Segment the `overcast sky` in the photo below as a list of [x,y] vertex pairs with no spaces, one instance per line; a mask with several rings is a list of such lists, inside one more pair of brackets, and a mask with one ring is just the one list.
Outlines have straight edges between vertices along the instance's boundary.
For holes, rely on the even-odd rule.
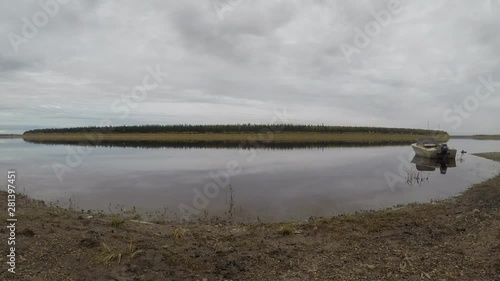
[[[500,133],[500,69],[500,1],[400,1],[259,0],[75,1],[59,3],[54,0],[40,0],[51,4],[44,10],[37,1],[12,1],[0,1],[0,133],[19,132],[34,128],[97,125],[104,119],[110,119],[113,125],[130,124],[158,124],[269,123],[275,114],[286,109],[288,121],[292,123],[424,128],[440,128],[452,133]],[[161,83],[148,91],[144,100],[130,99],[132,89],[142,86],[149,73],[147,68],[170,74],[160,76]]]

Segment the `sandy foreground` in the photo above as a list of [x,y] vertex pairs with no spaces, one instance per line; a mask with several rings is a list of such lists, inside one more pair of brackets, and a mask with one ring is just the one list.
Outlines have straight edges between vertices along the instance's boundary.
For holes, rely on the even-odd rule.
[[[492,179],[472,187],[458,197],[428,204],[411,204],[402,208],[327,218],[312,218],[306,222],[260,223],[232,223],[226,219],[212,218],[193,223],[145,223],[131,217],[84,213],[50,206],[24,196],[17,196],[16,253],[16,274],[7,271],[9,229],[3,226],[0,231],[3,249],[0,259],[2,266],[0,280],[82,280],[332,280],[500,280],[500,175]],[[2,220],[7,226],[7,193],[1,191]],[[500,153],[479,154],[493,160],[500,161]]]

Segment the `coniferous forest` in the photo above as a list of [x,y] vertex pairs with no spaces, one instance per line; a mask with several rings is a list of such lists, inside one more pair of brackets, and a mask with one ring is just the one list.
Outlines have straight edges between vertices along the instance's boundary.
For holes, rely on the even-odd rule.
[[117,133],[131,134],[144,133],[204,133],[215,133],[219,134],[228,133],[260,133],[264,132],[283,133],[334,133],[338,134],[347,133],[365,133],[388,134],[409,134],[422,135],[447,134],[444,131],[420,129],[377,127],[356,127],[342,126],[310,125],[280,124],[275,125],[255,124],[214,125],[193,125],[181,124],[179,125],[150,125],[128,126],[93,127],[53,128],[32,130],[25,132],[25,134],[54,133],[93,133],[97,132],[118,134]]

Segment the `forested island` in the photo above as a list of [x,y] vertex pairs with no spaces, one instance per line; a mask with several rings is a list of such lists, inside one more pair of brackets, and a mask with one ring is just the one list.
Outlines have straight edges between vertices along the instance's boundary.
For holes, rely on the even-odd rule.
[[450,138],[446,131],[404,128],[372,127],[359,127],[316,125],[280,124],[276,125],[256,124],[210,125],[188,125],[154,125],[91,127],[53,128],[31,130],[24,133],[23,138],[27,141],[50,142],[73,141],[71,142],[87,141],[93,142],[134,141],[177,142],[207,142],[223,142],[227,143],[244,142],[275,143],[328,143],[332,142],[381,143],[393,142],[404,143],[410,143],[421,137],[432,137],[442,141],[446,141]]
[[414,129],[406,128],[370,127],[333,126],[321,125],[307,125],[285,124],[270,125],[262,124],[244,124],[222,125],[193,125],[182,124],[178,125],[150,125],[128,126],[118,126],[98,127],[94,126],[65,128],[54,128],[30,130],[23,134],[42,134],[47,133],[51,134],[64,133],[93,133],[97,132],[108,133],[123,133],[127,134],[148,133],[221,133],[227,134],[234,133],[261,133],[265,132],[284,133],[355,133],[390,134],[436,135],[447,134],[446,132],[437,130]]

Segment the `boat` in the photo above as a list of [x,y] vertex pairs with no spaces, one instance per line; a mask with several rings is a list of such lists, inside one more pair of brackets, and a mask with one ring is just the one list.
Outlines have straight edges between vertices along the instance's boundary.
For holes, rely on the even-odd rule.
[[446,143],[438,143],[435,139],[431,138],[421,138],[423,139],[418,139],[416,143],[412,144],[412,147],[416,155],[421,157],[434,159],[435,158],[448,159],[456,157],[457,150],[452,148],[448,147]]
[[438,168],[439,168],[441,174],[446,174],[447,169],[456,167],[456,160],[453,158],[445,158],[447,159],[437,158],[433,159],[429,158],[424,158],[417,155],[415,155],[411,162],[411,163],[415,164],[417,170],[420,171],[435,171],[437,167]]

